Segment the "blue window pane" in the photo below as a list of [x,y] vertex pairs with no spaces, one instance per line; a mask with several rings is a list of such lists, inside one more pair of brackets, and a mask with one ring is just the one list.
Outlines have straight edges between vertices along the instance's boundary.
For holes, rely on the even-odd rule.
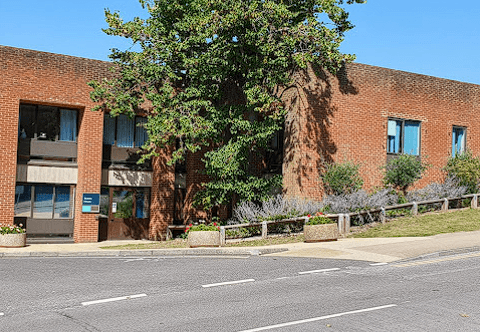
[[148,205],[149,195],[147,190],[138,189],[136,195],[136,205],[135,214],[136,218],[148,218]]
[[49,185],[36,185],[35,188],[34,200],[33,213],[33,218],[48,219],[52,219],[53,207],[53,186]]
[[388,123],[388,152],[391,153],[400,153],[400,149],[401,129],[402,121],[394,120],[389,120]]
[[107,114],[105,114],[104,119],[104,127],[103,144],[108,145],[114,145],[115,143],[115,118],[114,118]]
[[15,216],[31,217],[31,185],[17,185],[15,191]]
[[68,186],[60,186],[55,188],[55,203],[54,218],[70,218],[71,216],[70,192],[70,187]]
[[146,128],[143,125],[147,122],[146,118],[137,117],[136,119],[135,134],[135,145],[136,147],[140,147],[146,142],[148,137]]
[[452,139],[452,156],[454,156],[458,153],[462,153],[464,151],[465,145],[465,128],[455,127],[453,128]]
[[117,125],[117,147],[133,147],[134,143],[134,119],[132,119],[127,116],[122,114],[118,116]]
[[405,121],[404,130],[404,148],[403,152],[406,154],[415,155],[419,155],[419,145],[420,123],[415,121]]
[[77,111],[73,110],[69,110],[62,109],[60,112],[60,141],[76,141],[77,135]]

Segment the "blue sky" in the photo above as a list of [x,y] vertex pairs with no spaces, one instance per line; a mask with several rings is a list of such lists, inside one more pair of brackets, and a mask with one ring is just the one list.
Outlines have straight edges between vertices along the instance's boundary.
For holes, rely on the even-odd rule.
[[[356,25],[355,29],[347,33],[345,41],[341,48],[343,52],[357,54],[357,62],[473,83],[480,84],[480,67],[477,61],[477,56],[480,52],[480,26],[477,22],[480,11],[480,0],[466,0],[459,2],[448,0],[368,0],[367,4],[347,6],[352,22]],[[108,60],[109,50],[114,47],[123,49],[130,46],[123,38],[107,36],[100,30],[107,27],[104,18],[104,9],[118,10],[126,20],[145,14],[137,0],[28,0],[18,1],[0,0],[0,45],[4,45],[102,60]]]

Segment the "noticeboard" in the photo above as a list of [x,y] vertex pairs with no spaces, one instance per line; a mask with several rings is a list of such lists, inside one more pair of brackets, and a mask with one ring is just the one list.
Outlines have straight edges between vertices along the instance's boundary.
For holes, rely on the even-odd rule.
[[100,194],[96,193],[83,193],[82,198],[82,212],[85,213],[99,213],[100,199]]

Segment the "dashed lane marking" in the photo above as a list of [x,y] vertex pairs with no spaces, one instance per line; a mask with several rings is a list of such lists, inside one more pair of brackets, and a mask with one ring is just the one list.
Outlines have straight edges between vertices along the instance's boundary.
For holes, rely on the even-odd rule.
[[324,272],[337,271],[341,269],[339,268],[328,268],[330,269],[325,269],[317,270],[307,271],[299,272],[297,273],[301,275],[305,274],[320,273]]
[[254,279],[243,279],[245,280],[241,280],[225,282],[210,284],[202,285],[203,288],[208,288],[212,287],[228,285],[239,284],[244,283],[253,282],[256,280]]
[[388,265],[388,263],[382,262],[380,263],[373,263],[369,265],[371,266],[377,266]]
[[387,305],[369,308],[351,311],[313,318],[295,321],[278,324],[241,331],[239,332],[255,332],[269,330],[289,326],[302,324],[307,323],[333,318],[354,314],[367,312],[395,307],[398,306],[395,304]]
[[479,252],[471,254],[463,255],[450,256],[448,257],[434,259],[430,260],[412,262],[408,263],[392,265],[392,266],[397,267],[406,267],[422,265],[428,264],[432,264],[440,262],[449,261],[467,258],[480,256],[480,252]]
[[126,300],[143,297],[148,296],[145,294],[135,294],[137,295],[133,295],[121,297],[112,298],[99,300],[84,302],[80,303],[83,305],[81,306],[86,306],[95,304],[99,304],[104,303],[117,301]]

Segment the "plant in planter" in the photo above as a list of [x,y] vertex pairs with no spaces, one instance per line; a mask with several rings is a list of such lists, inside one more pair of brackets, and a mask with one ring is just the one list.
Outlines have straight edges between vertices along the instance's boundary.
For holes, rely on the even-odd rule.
[[26,233],[24,228],[21,227],[24,225],[20,224],[19,226],[13,225],[0,225],[0,247],[25,247],[26,243]]
[[196,247],[216,247],[220,246],[220,228],[215,222],[208,225],[203,224],[197,225],[189,224],[186,228],[185,232],[189,236],[187,237],[188,243],[191,248]]
[[305,242],[313,242],[332,241],[336,241],[338,238],[338,227],[337,222],[327,217],[321,212],[317,212],[317,214],[313,217],[310,215],[306,215],[309,219],[305,225],[304,230]]

